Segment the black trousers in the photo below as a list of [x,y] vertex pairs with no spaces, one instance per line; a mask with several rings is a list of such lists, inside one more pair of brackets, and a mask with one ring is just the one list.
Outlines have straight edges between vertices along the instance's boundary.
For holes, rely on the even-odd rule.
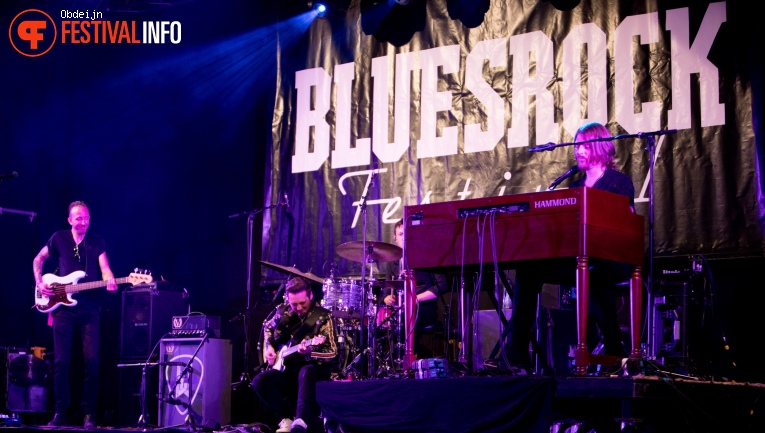
[[80,302],[77,306],[71,307],[61,306],[52,312],[53,320],[54,362],[54,384],[55,412],[65,414],[70,405],[70,370],[73,347],[73,337],[77,331],[81,337],[85,368],[81,399],[81,409],[85,415],[95,415],[97,403],[99,371],[100,366],[99,355],[100,348],[99,307],[97,303]]
[[320,380],[327,380],[329,376],[328,372],[324,369],[312,364],[308,364],[298,368],[288,369],[284,371],[274,370],[267,370],[260,373],[253,379],[253,388],[265,405],[275,412],[278,418],[301,418],[309,426],[309,430],[318,427],[320,408],[316,399],[316,383]]

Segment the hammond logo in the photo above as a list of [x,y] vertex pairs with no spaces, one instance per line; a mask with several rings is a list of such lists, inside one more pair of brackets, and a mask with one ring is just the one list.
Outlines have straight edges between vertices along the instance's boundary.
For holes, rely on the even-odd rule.
[[57,29],[55,24],[51,17],[45,12],[35,9],[29,9],[19,13],[13,19],[9,28],[9,38],[12,45],[17,52],[28,57],[38,57],[46,53],[52,48],[56,41],[57,37]]
[[573,197],[569,198],[565,198],[546,200],[534,201],[534,208],[547,208],[552,207],[571,206],[577,204],[577,197]]

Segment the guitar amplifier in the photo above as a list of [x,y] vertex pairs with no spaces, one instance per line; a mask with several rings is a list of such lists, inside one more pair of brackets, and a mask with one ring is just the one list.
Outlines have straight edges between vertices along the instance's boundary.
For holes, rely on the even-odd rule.
[[174,427],[183,426],[188,420],[199,426],[207,426],[216,424],[225,425],[230,422],[231,408],[232,345],[230,340],[210,338],[163,338],[160,342],[160,359],[158,405],[158,419],[160,427]]
[[172,328],[170,332],[171,336],[177,338],[198,338],[204,336],[205,332],[209,338],[220,338],[220,316],[193,315],[186,316],[172,316]]

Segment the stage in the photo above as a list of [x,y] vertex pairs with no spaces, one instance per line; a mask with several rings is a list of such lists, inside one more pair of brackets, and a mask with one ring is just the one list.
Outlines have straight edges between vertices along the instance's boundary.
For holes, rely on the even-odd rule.
[[337,422],[344,432],[422,431],[435,432],[546,432],[556,425],[562,429],[579,424],[582,431],[613,432],[622,431],[622,423],[635,426],[632,431],[658,432],[699,431],[759,431],[765,420],[762,415],[765,385],[715,382],[664,378],[657,376],[625,377],[572,377],[550,378],[535,376],[497,376],[415,380],[321,383],[318,389],[318,397],[328,419]]
[[[326,420],[327,431],[331,433],[406,432],[540,432],[559,431],[581,431],[602,433],[628,431],[635,432],[759,432],[765,423],[765,384],[712,381],[641,373],[634,376],[597,377],[593,376],[544,377],[539,375],[521,376],[500,375],[452,377],[436,379],[384,379],[320,382],[317,388],[317,397]],[[233,425],[179,426],[170,427],[100,426],[96,431],[125,432],[143,431],[272,432],[276,429],[272,416]],[[30,431],[86,431],[76,426],[55,428],[41,427],[48,418],[37,414],[22,414],[22,427],[2,427],[3,430]],[[254,416],[260,411],[254,406],[249,414]]]

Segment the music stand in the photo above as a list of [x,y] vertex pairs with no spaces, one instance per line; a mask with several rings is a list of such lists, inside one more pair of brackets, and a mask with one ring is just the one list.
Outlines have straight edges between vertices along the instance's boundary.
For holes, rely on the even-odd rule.
[[147,362],[131,363],[125,363],[117,364],[117,367],[142,367],[141,381],[139,395],[141,413],[135,425],[135,427],[143,431],[153,430],[159,426],[150,423],[150,416],[148,412],[146,398],[146,392],[148,385],[148,372],[149,368],[159,365],[159,363],[146,361]]
[[141,413],[135,426],[143,431],[147,431],[158,427],[158,425],[151,424],[146,402],[146,393],[148,381],[148,371],[149,367],[160,365],[160,362],[150,362],[162,339],[166,337],[169,333],[166,333],[159,339],[144,362],[136,363],[129,363],[117,364],[117,367],[131,367],[138,366],[142,367],[141,383],[139,395],[140,401]]

